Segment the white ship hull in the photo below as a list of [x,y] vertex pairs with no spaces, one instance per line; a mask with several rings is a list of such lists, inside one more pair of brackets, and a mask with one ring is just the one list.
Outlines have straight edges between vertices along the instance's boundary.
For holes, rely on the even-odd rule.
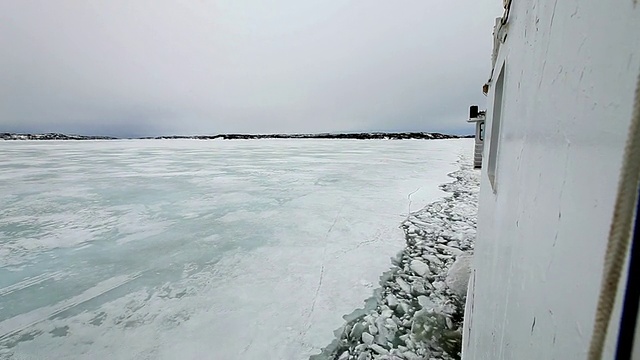
[[[631,119],[637,77],[640,70],[640,5],[631,0],[600,1],[514,0],[496,30],[495,66],[489,85],[477,237],[473,269],[469,289],[463,343],[463,360],[585,359],[590,345],[604,262],[604,258],[626,140]],[[613,359],[625,278],[623,276],[603,358]],[[635,358],[639,358],[640,345],[635,347]]]

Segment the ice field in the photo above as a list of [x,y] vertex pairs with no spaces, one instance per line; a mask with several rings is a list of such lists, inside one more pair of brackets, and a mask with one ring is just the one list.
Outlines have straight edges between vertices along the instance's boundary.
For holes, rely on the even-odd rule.
[[446,175],[458,169],[458,156],[472,153],[473,139],[435,140],[302,140],[233,140],[4,141],[0,145],[0,358],[19,359],[65,358],[92,359],[306,359],[334,339],[333,331],[344,322],[342,316],[361,306],[378,285],[378,277],[391,266],[389,258],[405,247],[400,223],[412,212],[445,195],[437,186],[451,180]]

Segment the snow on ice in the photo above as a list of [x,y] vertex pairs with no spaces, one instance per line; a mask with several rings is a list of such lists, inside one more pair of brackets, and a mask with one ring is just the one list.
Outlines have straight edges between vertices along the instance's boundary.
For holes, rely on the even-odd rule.
[[[390,265],[388,258],[407,245],[407,250],[397,259],[398,269],[378,293],[378,307],[371,298],[361,319],[345,326],[348,352],[335,353],[341,358],[356,358],[417,355],[444,350],[424,346],[431,320],[454,332],[459,320],[458,305],[449,294],[445,272],[461,253],[472,250],[474,206],[468,193],[472,180],[445,186],[444,190],[460,192],[459,201],[441,201],[407,217],[407,211],[418,209],[447,195],[438,188],[458,166],[458,156],[472,152],[473,140],[405,140],[401,141],[307,140],[196,141],[180,140],[0,143],[0,315],[0,358],[243,359],[304,359],[318,353],[335,338],[333,331],[344,323],[342,315],[351,312],[372,296],[373,286]],[[419,316],[422,304],[441,317]],[[472,178],[472,171],[459,173]]]

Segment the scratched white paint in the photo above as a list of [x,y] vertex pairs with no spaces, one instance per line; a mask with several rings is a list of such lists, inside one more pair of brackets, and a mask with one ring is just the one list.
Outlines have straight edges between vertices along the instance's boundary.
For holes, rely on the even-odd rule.
[[[501,65],[505,64],[504,95],[499,140],[485,140],[485,155],[492,141],[499,141],[496,176],[496,192],[492,190],[486,172],[487,156],[483,164],[478,232],[475,260],[465,321],[463,359],[584,359],[590,339],[603,265],[603,256],[612,213],[623,149],[631,116],[633,95],[640,65],[640,4],[634,5],[633,0],[572,0],[558,1],[548,0],[526,1],[514,0],[508,20],[507,37],[497,55],[495,78]],[[486,134],[492,134],[493,86],[488,97],[488,117]],[[612,358],[610,342],[606,358]]]

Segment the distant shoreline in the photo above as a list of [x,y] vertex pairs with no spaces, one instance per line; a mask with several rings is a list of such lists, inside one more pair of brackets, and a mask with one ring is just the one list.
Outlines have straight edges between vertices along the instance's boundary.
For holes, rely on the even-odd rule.
[[228,134],[206,135],[182,136],[175,135],[171,136],[141,137],[117,138],[118,137],[100,136],[70,135],[58,133],[30,134],[28,133],[0,133],[0,140],[111,140],[134,139],[180,139],[213,140],[218,139],[227,140],[250,139],[359,139],[363,140],[372,139],[387,139],[392,140],[415,139],[445,139],[472,138],[474,135],[451,135],[434,132],[372,132],[368,133],[365,132],[361,133],[328,133],[306,134]]

